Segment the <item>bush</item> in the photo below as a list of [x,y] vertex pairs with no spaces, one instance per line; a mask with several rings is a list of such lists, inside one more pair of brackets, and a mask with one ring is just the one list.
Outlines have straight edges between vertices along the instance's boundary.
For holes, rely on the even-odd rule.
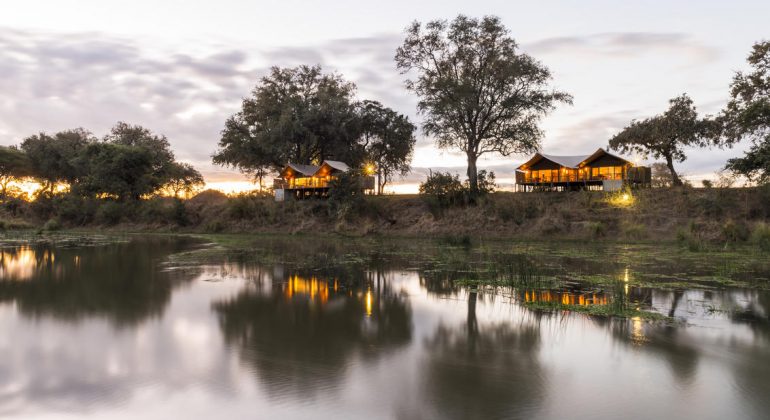
[[98,201],[93,199],[87,199],[71,194],[67,194],[56,200],[57,214],[60,219],[76,225],[84,225],[93,221],[98,205]]
[[253,198],[246,194],[239,194],[228,201],[227,206],[227,212],[229,217],[236,219],[253,219],[257,215],[256,206]]
[[754,230],[751,235],[751,239],[754,244],[758,246],[759,249],[766,252],[770,252],[770,226],[764,223],[760,223],[756,225]]
[[56,218],[50,218],[43,226],[43,230],[46,231],[56,231],[61,229],[61,225],[58,219]]
[[713,186],[713,182],[710,180],[703,180],[701,181],[704,188],[712,188]]
[[607,232],[607,225],[600,221],[598,222],[593,222],[588,225],[591,236],[595,238],[600,238],[605,236]]
[[622,229],[625,236],[630,239],[637,240],[643,239],[647,236],[647,232],[645,226],[641,224],[638,224],[629,222],[622,225]]
[[[477,175],[477,179],[479,194],[484,195],[494,192],[497,187],[496,182],[496,177],[494,172],[488,172],[485,170],[480,170]],[[469,186],[465,188],[469,189]]]
[[420,184],[419,189],[419,193],[428,199],[429,204],[437,205],[440,208],[447,208],[454,205],[461,205],[466,203],[467,189],[459,180],[459,176],[449,173],[435,172],[431,172],[426,181]]
[[208,233],[219,233],[223,231],[224,229],[224,224],[219,220],[215,220],[208,223],[204,226],[204,230]]
[[358,173],[350,171],[341,175],[329,182],[329,193],[328,202],[334,207],[339,207],[345,205],[351,205],[355,207],[361,204],[364,199],[363,179]]
[[189,218],[185,204],[182,200],[178,198],[174,198],[174,203],[172,209],[172,220],[179,226],[189,226],[190,222]]
[[722,238],[727,242],[733,243],[738,242],[743,242],[749,239],[750,233],[749,228],[746,223],[740,222],[736,222],[732,220],[728,220],[722,227]]
[[100,223],[108,225],[114,225],[120,222],[125,213],[124,205],[120,203],[112,201],[107,201],[98,208],[96,214],[96,220]]

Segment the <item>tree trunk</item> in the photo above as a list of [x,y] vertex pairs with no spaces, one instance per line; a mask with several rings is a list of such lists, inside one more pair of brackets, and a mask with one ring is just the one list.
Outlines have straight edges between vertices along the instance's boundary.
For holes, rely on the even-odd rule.
[[666,156],[666,164],[671,174],[672,178],[672,182],[673,186],[682,186],[683,184],[681,180],[675,170],[673,164],[673,160],[672,156],[668,155],[670,156]]
[[471,152],[467,152],[467,160],[468,164],[467,173],[471,196],[476,196],[478,192],[478,175],[476,163],[478,157],[475,153]]

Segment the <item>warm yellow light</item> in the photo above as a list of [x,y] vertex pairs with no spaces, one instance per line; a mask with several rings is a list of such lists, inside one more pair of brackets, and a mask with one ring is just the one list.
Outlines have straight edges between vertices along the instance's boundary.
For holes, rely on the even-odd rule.
[[630,195],[628,193],[624,193],[622,196],[622,200],[625,201],[629,201],[630,199]]
[[366,312],[366,316],[368,317],[372,315],[372,295],[371,290],[367,290],[365,298]]
[[376,169],[374,165],[372,164],[367,164],[365,167],[365,171],[367,175],[372,175],[374,174]]

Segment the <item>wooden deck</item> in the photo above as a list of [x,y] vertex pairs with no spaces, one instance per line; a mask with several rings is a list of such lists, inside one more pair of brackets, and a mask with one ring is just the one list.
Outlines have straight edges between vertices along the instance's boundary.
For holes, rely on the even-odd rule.
[[622,175],[608,176],[592,176],[588,173],[580,171],[560,171],[553,176],[541,177],[535,177],[520,171],[516,171],[516,185],[517,191],[563,191],[586,190],[603,190],[606,184],[605,181],[618,181],[622,185],[626,185],[634,187],[647,187],[651,185],[651,173],[649,168],[645,167],[634,167],[624,171]]

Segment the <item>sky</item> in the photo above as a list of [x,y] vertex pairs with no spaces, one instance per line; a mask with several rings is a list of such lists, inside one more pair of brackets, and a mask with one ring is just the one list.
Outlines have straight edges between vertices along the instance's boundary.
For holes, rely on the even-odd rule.
[[[0,4],[0,145],[12,145],[33,134],[82,127],[102,137],[118,120],[141,125],[168,137],[178,160],[195,164],[211,187],[229,190],[253,188],[245,177],[233,170],[210,163],[226,118],[239,110],[241,102],[271,67],[321,64],[326,71],[336,71],[358,86],[358,98],[378,100],[420,124],[415,97],[404,88],[404,77],[397,71],[393,57],[404,36],[404,30],[411,22],[453,18],[458,15],[498,15],[524,51],[542,62],[553,72],[552,86],[573,94],[575,104],[560,106],[543,120],[542,152],[559,155],[590,154],[631,121],[664,112],[669,99],[687,92],[703,115],[717,113],[726,103],[733,73],[746,68],[745,59],[754,43],[769,38],[769,1],[511,1],[359,1],[130,0],[3,0]],[[412,173],[394,184],[393,191],[412,192],[430,169],[465,173],[465,157],[457,152],[437,150],[432,139],[419,132]],[[748,145],[740,144],[732,149],[693,149],[678,167],[692,181],[713,177],[729,157],[741,155]],[[502,187],[509,186],[514,168],[528,157],[491,155],[482,157],[479,168],[494,170]]]

